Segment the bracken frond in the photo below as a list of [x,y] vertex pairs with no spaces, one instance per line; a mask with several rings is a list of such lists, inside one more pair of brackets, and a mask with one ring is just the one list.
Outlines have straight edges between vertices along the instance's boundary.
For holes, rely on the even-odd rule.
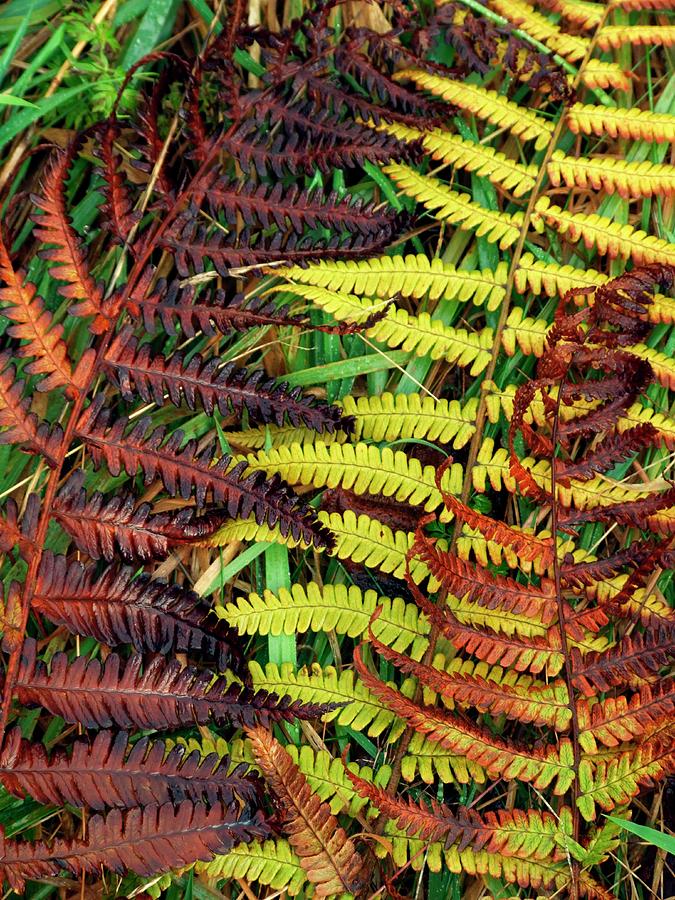
[[169,729],[200,723],[229,720],[242,725],[294,719],[299,716],[318,718],[333,707],[323,705],[307,705],[260,691],[254,691],[222,678],[214,679],[212,673],[182,666],[176,659],[157,656],[145,665],[141,656],[133,655],[124,663],[117,654],[110,654],[104,663],[81,656],[70,663],[65,653],[55,654],[49,672],[44,663],[37,660],[35,642],[25,640],[16,690],[20,701],[26,705],[40,705],[69,722],[82,724],[86,728],[127,728]]

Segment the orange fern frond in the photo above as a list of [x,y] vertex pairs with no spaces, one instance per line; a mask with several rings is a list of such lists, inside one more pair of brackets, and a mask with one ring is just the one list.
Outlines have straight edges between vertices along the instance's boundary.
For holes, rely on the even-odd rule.
[[307,780],[280,743],[265,728],[258,727],[247,730],[255,759],[279,802],[289,842],[297,854],[310,882],[314,885],[314,896],[321,898],[345,893],[356,894],[362,887],[363,860],[327,805],[312,790]]

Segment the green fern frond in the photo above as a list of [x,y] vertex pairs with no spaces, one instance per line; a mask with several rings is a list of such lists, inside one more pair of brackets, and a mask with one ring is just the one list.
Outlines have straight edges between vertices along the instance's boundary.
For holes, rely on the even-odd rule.
[[[249,666],[253,687],[307,703],[340,704],[339,708],[324,715],[323,721],[336,723],[365,733],[372,737],[378,736],[390,726],[400,722],[394,713],[357,680],[352,670],[344,670],[339,673],[331,666],[322,669],[319,665],[313,665],[310,670],[304,668],[296,672],[291,664],[283,664],[280,668],[269,662],[264,670],[256,661],[250,661]],[[414,691],[414,681],[408,678],[401,689],[406,696],[411,696]]]
[[415,732],[412,737],[407,753],[402,760],[401,773],[405,781],[412,782],[418,777],[427,784],[433,784],[436,777],[449,784],[455,783],[462,784],[472,783],[483,784],[486,780],[485,770],[477,763],[459,754],[455,754],[445,748],[425,735]]
[[195,869],[200,875],[213,880],[242,878],[251,881],[256,881],[275,890],[287,892],[289,896],[294,896],[301,892],[306,882],[306,874],[297,856],[286,839],[278,838],[262,842],[240,843],[226,854],[216,856],[208,863],[197,862]]
[[418,299],[427,295],[432,300],[446,299],[487,305],[488,310],[497,309],[502,300],[507,277],[507,264],[500,262],[494,270],[460,270],[438,258],[431,259],[423,254],[408,254],[404,256],[384,256],[361,260],[321,260],[306,267],[294,266],[269,270],[274,274],[282,275],[290,281],[311,285],[337,292],[389,299],[395,296]]
[[548,145],[554,129],[553,123],[538,115],[532,110],[523,107],[507,99],[495,91],[462,81],[454,80],[415,69],[406,69],[396,73],[395,80],[410,80],[419,87],[462,109],[499,127],[506,128],[522,140],[535,140],[535,149],[543,149]]
[[442,181],[432,176],[418,174],[416,170],[402,164],[392,164],[384,167],[384,171],[406,195],[413,198],[420,203],[438,219],[457,226],[463,230],[475,231],[478,237],[484,237],[488,242],[497,244],[502,251],[517,241],[524,221],[524,215],[521,211],[511,214],[486,208],[473,201],[468,194],[463,194],[451,189]]
[[262,596],[255,593],[239,598],[215,610],[242,634],[276,635],[335,630],[338,635],[346,635],[353,639],[367,634],[371,619],[378,606],[383,610],[373,625],[373,632],[379,639],[400,652],[406,651],[415,659],[421,658],[427,645],[428,622],[415,604],[406,602],[400,598],[381,597],[373,590],[362,591],[355,585],[321,585],[312,582],[305,587],[295,583],[290,590],[282,589],[276,594],[267,589]]

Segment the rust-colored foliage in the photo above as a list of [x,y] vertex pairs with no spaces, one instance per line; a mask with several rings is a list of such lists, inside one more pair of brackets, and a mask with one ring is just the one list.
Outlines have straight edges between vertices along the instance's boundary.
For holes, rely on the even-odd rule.
[[326,897],[344,893],[359,893],[363,886],[362,876],[364,862],[353,844],[330,811],[330,807],[319,799],[282,745],[265,728],[257,727],[247,731],[256,761],[278,801],[285,831],[291,845],[297,854],[310,882],[315,886],[315,897]]

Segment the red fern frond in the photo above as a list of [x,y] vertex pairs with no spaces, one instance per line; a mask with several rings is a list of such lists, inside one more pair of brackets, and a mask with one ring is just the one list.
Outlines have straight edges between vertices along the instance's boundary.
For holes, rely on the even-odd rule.
[[56,455],[62,442],[63,433],[59,425],[50,426],[47,422],[40,421],[35,413],[31,411],[31,398],[24,396],[25,381],[18,379],[15,367],[7,364],[11,357],[11,353],[3,353],[0,357],[0,427],[6,429],[0,433],[0,444],[21,444],[24,451],[39,454],[51,468],[56,464]]
[[[115,240],[122,244],[126,244],[133,229],[139,221],[140,216],[133,208],[133,202],[128,190],[127,184],[121,170],[123,157],[114,149],[120,133],[119,123],[115,117],[110,117],[99,130],[99,142],[94,154],[100,159],[104,184],[103,189],[106,201],[102,209],[103,217],[102,222],[111,232]],[[134,252],[131,246],[129,251]]]
[[300,388],[293,388],[266,377],[262,369],[251,373],[231,363],[221,367],[220,359],[213,357],[206,362],[196,353],[186,362],[184,353],[174,353],[169,359],[153,353],[149,345],[140,345],[131,328],[124,328],[109,347],[104,363],[106,374],[119,389],[125,401],[133,401],[138,394],[145,401],[163,405],[165,391],[174,405],[179,406],[183,400],[193,411],[199,402],[210,416],[216,407],[225,417],[233,413],[239,416],[245,408],[252,422],[283,424],[285,419],[295,426],[303,425],[316,431],[331,433],[338,429],[349,430],[350,420],[343,421],[340,408],[310,396],[305,396]]
[[18,698],[22,704],[42,706],[73,724],[81,724],[87,728],[141,728],[165,730],[197,724],[230,721],[239,726],[319,717],[335,708],[330,704],[306,704],[262,691],[256,692],[208,672],[182,666],[173,658],[155,657],[145,665],[141,655],[133,655],[125,662],[112,652],[103,663],[78,656],[71,664],[65,653],[55,654],[49,672],[44,663],[37,660],[35,642],[29,639],[24,642],[20,669],[16,685]]
[[83,486],[84,473],[78,469],[70,477],[55,501],[53,511],[54,517],[75,542],[77,547],[93,559],[105,558],[110,563],[119,555],[127,562],[138,560],[145,562],[167,558],[172,546],[204,540],[216,531],[230,517],[214,509],[197,518],[196,509],[188,508],[152,514],[150,503],[139,503],[133,494],[116,494],[107,499],[98,491],[88,498]]
[[637,739],[664,723],[672,720],[675,709],[675,680],[666,679],[653,686],[645,685],[629,699],[625,696],[611,697],[595,702],[591,700],[578,702],[578,710],[580,729],[580,741],[585,748],[593,749],[595,740],[608,747],[615,747],[623,742]]
[[571,478],[582,481],[589,480],[599,473],[606,472],[619,462],[646,448],[661,444],[661,434],[649,423],[643,423],[620,433],[609,434],[590,451],[586,453],[578,461],[570,461],[556,458],[554,462],[559,483],[566,484]]
[[181,803],[185,800],[212,804],[253,803],[258,799],[261,785],[255,776],[246,774],[248,766],[241,762],[229,775],[230,760],[215,753],[202,756],[197,749],[189,753],[182,745],[175,745],[168,752],[165,743],[145,737],[132,744],[125,732],[100,731],[91,742],[77,739],[70,754],[58,749],[49,757],[42,745],[22,739],[20,729],[15,729],[8,734],[0,756],[0,781],[8,792],[18,796],[29,795],[39,803],[62,805],[66,803],[95,810]]
[[305,777],[279,742],[263,727],[247,730],[255,759],[279,803],[289,842],[297,854],[310,882],[314,885],[314,895],[321,898],[345,893],[358,894],[363,886],[364,861],[326,804],[313,792]]
[[178,429],[166,440],[166,429],[162,427],[151,430],[149,418],[142,418],[125,437],[128,419],[117,417],[99,402],[94,402],[85,412],[78,425],[78,435],[86,441],[96,466],[104,462],[114,476],[124,469],[130,476],[141,470],[147,484],[160,477],[168,494],[188,499],[193,492],[199,507],[205,504],[207,493],[211,492],[214,503],[224,503],[230,517],[246,518],[253,514],[259,524],[278,525],[281,533],[320,547],[332,546],[332,536],[315,518],[308,508],[277,475],[266,481],[263,471],[255,471],[246,476],[247,463],[243,462],[231,467],[231,459],[225,455],[212,465],[216,450],[215,443],[198,452],[196,440],[189,440],[183,447],[183,433]]
[[643,679],[653,679],[675,659],[675,621],[661,624],[644,632],[625,636],[617,645],[603,652],[591,652],[583,658],[577,648],[572,649],[573,684],[589,698],[615,687],[634,683]]
[[210,807],[186,801],[176,808],[173,804],[132,809],[125,813],[114,809],[105,816],[95,815],[87,821],[87,839],[57,839],[51,845],[43,841],[31,842],[11,840],[0,830],[0,873],[15,890],[22,891],[27,879],[39,879],[57,875],[64,869],[77,876],[87,873],[99,874],[102,867],[119,874],[130,872],[147,876],[192,863],[196,860],[210,860],[214,854],[228,852],[235,844],[268,837],[269,830],[261,813],[241,813],[236,803],[229,807],[219,804]]
[[96,566],[85,567],[78,561],[68,562],[65,557],[46,552],[42,556],[32,603],[35,609],[57,624],[65,627],[75,634],[88,635],[109,646],[129,644],[139,652],[161,653],[197,651],[215,660],[220,671],[230,666],[239,671],[243,670],[243,653],[239,647],[236,633],[222,620],[210,615],[211,609],[197,594],[179,586],[156,581],[143,573],[134,579],[133,570],[109,566],[100,574]]

